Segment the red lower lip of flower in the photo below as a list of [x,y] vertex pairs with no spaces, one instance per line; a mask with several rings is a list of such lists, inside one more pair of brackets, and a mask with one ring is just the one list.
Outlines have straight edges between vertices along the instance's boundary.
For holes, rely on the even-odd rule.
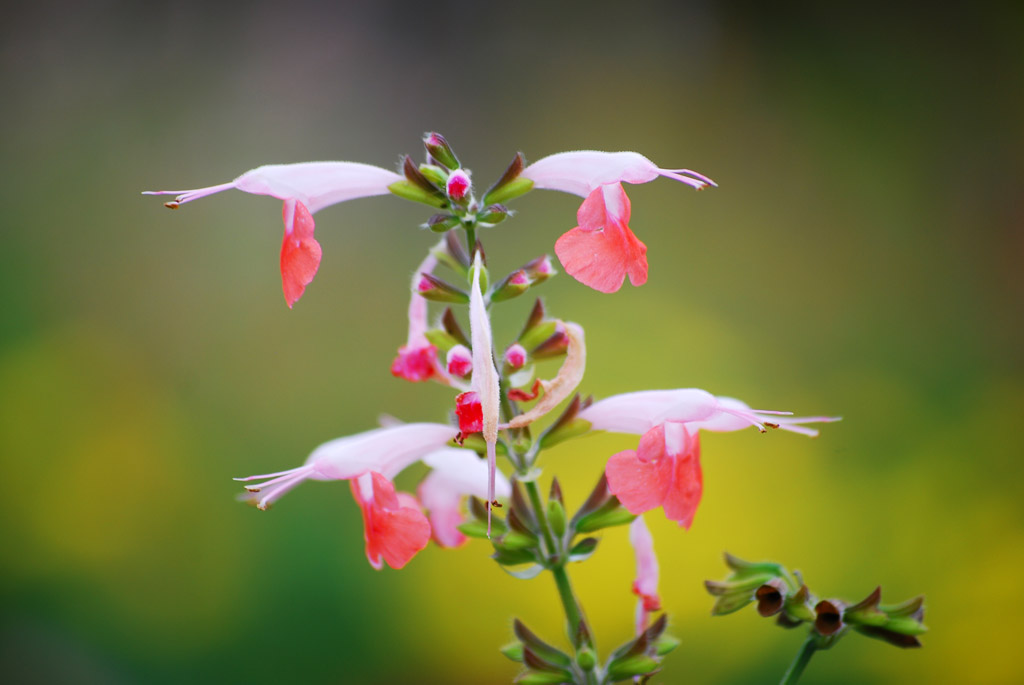
[[456,397],[456,414],[458,419],[460,432],[464,435],[466,435],[483,430],[483,419],[482,406],[478,394],[474,391],[471,391],[462,393]]

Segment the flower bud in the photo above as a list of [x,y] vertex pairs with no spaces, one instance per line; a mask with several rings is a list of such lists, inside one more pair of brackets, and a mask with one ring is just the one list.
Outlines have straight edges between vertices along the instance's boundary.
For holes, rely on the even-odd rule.
[[569,561],[574,562],[584,561],[594,553],[599,542],[598,538],[587,537],[574,544],[569,553]]
[[419,283],[417,285],[417,291],[420,295],[429,300],[441,302],[452,302],[465,304],[469,302],[469,295],[464,291],[430,274],[422,273]]
[[521,152],[517,154],[500,179],[485,193],[484,200],[485,204],[501,203],[519,196],[531,190],[534,184],[532,180],[519,177],[525,166],[525,162]]
[[446,187],[446,192],[448,196],[453,202],[462,203],[468,198],[471,188],[471,182],[469,176],[465,170],[461,169],[456,169],[448,176]]
[[637,517],[621,506],[617,498],[612,497],[597,509],[579,518],[575,524],[575,530],[579,533],[593,532],[604,528],[627,524],[631,522]]
[[553,334],[534,348],[531,354],[536,359],[543,359],[556,357],[565,354],[568,349],[569,342],[569,338],[564,325],[561,321],[557,321]]
[[527,358],[527,354],[525,349],[520,343],[515,343],[507,348],[504,354],[504,361],[510,370],[518,370],[524,366]]
[[494,225],[503,221],[512,214],[511,210],[500,204],[493,204],[488,206],[477,215],[477,221],[483,224]]
[[510,274],[497,284],[489,296],[491,302],[498,302],[511,299],[520,295],[527,291],[532,283],[526,272],[521,269]]
[[547,513],[548,521],[555,536],[560,538],[565,534],[567,521],[565,509],[558,500],[552,499],[548,501]]
[[428,219],[426,223],[422,224],[423,227],[437,233],[444,233],[458,225],[462,222],[459,217],[451,214],[435,214]]
[[550,256],[546,255],[542,256],[532,260],[522,267],[530,278],[532,286],[538,284],[546,280],[557,273],[553,266]]
[[435,132],[431,132],[425,135],[423,142],[428,154],[441,164],[451,169],[457,169],[460,165],[458,160],[447,141],[441,134]]
[[473,365],[471,352],[464,345],[458,344],[448,351],[446,362],[447,371],[451,375],[461,378],[467,377],[472,371]]
[[437,208],[442,208],[446,206],[446,201],[442,195],[436,190],[432,192],[412,183],[406,179],[402,179],[394,182],[388,186],[388,190],[395,195],[404,199],[425,204]]
[[420,174],[438,188],[445,187],[448,179],[448,173],[440,167],[432,164],[421,164],[418,168]]
[[576,656],[576,663],[585,671],[591,671],[596,665],[596,657],[593,651],[585,647],[579,651]]
[[614,681],[618,681],[645,675],[654,671],[659,667],[659,661],[645,654],[638,654],[614,660],[608,667],[608,679]]
[[499,651],[510,660],[518,662],[523,662],[523,644],[517,641],[513,641],[500,648]]

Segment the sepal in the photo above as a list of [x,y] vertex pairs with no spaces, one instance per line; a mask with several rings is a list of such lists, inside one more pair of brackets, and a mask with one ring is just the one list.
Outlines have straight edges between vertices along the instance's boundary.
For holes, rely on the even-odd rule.
[[599,542],[597,538],[588,537],[574,544],[569,553],[569,562],[580,562],[586,560],[594,553]]
[[495,285],[493,290],[489,293],[488,297],[491,302],[499,302],[515,298],[524,293],[531,287],[531,281],[527,274],[524,270],[520,269],[509,274],[501,281]]
[[439,166],[431,164],[421,164],[418,168],[421,175],[427,179],[430,183],[439,188],[447,186],[448,173]]
[[525,167],[525,162],[522,153],[517,153],[501,177],[487,190],[482,201],[486,205],[505,202],[528,192],[532,189],[534,184],[532,180],[520,178],[521,173]]
[[458,216],[451,214],[435,214],[429,218],[422,226],[436,233],[446,233],[455,227],[461,225],[461,220]]
[[469,294],[457,287],[430,274],[424,273],[420,273],[421,278],[417,287],[417,292],[423,297],[432,301],[465,304],[469,302]]
[[424,146],[428,154],[435,160],[449,169],[456,169],[460,167],[459,161],[448,142],[441,134],[434,132],[429,132],[424,137]]
[[579,533],[593,532],[605,528],[629,524],[637,517],[621,506],[617,498],[613,497],[597,510],[580,518],[575,525],[575,531]]

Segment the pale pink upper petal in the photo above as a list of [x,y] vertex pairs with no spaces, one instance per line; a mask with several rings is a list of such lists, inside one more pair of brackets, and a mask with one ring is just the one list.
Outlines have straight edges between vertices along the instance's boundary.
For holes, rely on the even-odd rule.
[[[420,501],[429,512],[433,535],[436,541],[443,546],[450,547],[456,546],[465,541],[465,537],[456,527],[463,522],[462,501],[468,494],[486,499],[488,491],[488,464],[472,451],[452,448],[435,451],[422,460],[433,469],[419,486]],[[509,481],[501,472],[496,472],[495,495],[501,497],[508,497],[511,492]]]
[[649,390],[616,395],[600,400],[579,413],[579,417],[589,421],[594,429],[642,435],[652,428],[666,421],[685,422],[701,420],[711,415],[717,408],[717,398],[705,391],[693,388],[673,390]]
[[457,428],[443,424],[427,423],[411,423],[385,428],[380,428],[328,442],[313,451],[306,463],[315,469],[314,479],[327,480],[352,478],[367,471],[376,471],[391,479],[411,464],[421,459],[427,454],[442,447],[456,436]]
[[429,423],[412,423],[395,425],[341,438],[322,444],[313,451],[302,466],[288,470],[236,479],[250,484],[245,487],[260,508],[265,509],[282,495],[305,480],[339,480],[356,478],[371,471],[378,472],[389,478],[393,478],[406,467],[431,452],[442,447],[456,436],[457,430],[451,426]]
[[357,198],[389,194],[388,186],[402,179],[401,175],[383,168],[355,162],[309,162],[305,163],[265,165],[249,171],[234,180],[233,185],[236,189],[255,194],[268,195],[282,199],[294,198],[302,201],[313,214],[330,205]]
[[233,188],[253,194],[268,195],[283,200],[291,199],[300,200],[312,214],[332,204],[356,198],[388,194],[388,186],[404,178],[393,171],[370,165],[352,162],[308,162],[304,163],[265,165],[248,171],[231,182],[192,190],[178,191],[144,191],[146,195],[177,195],[175,201],[166,204],[175,207],[209,195]]
[[622,182],[637,184],[650,182],[660,176],[665,176],[699,189],[714,183],[704,176],[685,169],[662,169],[645,157],[635,152],[569,151],[547,156],[531,164],[520,175],[533,181],[536,188],[556,190],[585,197],[595,188],[601,185]]
[[528,166],[520,175],[533,181],[536,188],[562,191],[584,197],[601,185],[620,182],[645,183],[659,177],[658,168],[644,156],[634,152],[569,151],[547,156]]

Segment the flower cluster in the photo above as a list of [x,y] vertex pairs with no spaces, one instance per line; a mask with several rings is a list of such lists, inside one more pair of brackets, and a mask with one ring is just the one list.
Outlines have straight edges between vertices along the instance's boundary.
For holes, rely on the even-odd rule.
[[[393,424],[322,444],[298,468],[243,478],[247,499],[263,510],[304,480],[347,481],[364,520],[367,557],[374,568],[402,568],[432,539],[442,547],[457,547],[470,536],[491,538],[496,562],[523,579],[547,570],[555,576],[570,625],[572,657],[543,642],[517,621],[517,644],[505,653],[525,665],[520,682],[597,682],[650,674],[676,642],[664,634],[667,617],[651,618],[661,607],[654,542],[640,514],[660,507],[667,518],[689,529],[702,496],[699,432],[780,429],[813,436],[806,424],[837,420],[832,417],[794,417],[789,412],[754,410],[743,402],[696,389],[650,390],[613,396],[594,402],[575,394],[584,377],[587,361],[584,329],[579,324],[549,315],[538,298],[517,336],[496,346],[491,321],[493,306],[523,295],[556,274],[553,259],[543,254],[497,279],[490,276],[481,234],[514,215],[505,204],[535,189],[555,190],[582,197],[576,224],[555,240],[554,251],[566,273],[602,294],[618,291],[627,277],[637,287],[648,279],[647,248],[629,227],[631,205],[623,186],[666,177],[697,190],[716,185],[704,175],[685,169],[665,169],[636,152],[577,151],[554,154],[528,165],[520,152],[497,181],[477,198],[470,170],[465,168],[443,136],[427,133],[423,164],[404,156],[399,172],[353,162],[317,162],[260,166],[227,183],[188,191],[150,191],[177,196],[165,205],[172,208],[231,188],[283,201],[284,233],[280,255],[282,287],[289,308],[299,300],[321,266],[322,251],[314,236],[314,213],[349,199],[391,194],[433,208],[422,228],[442,235],[411,275],[407,338],[390,365],[391,375],[410,382],[436,382],[452,389],[448,422]],[[635,638],[598,664],[589,627],[571,591],[565,566],[592,556],[599,542],[589,532],[631,522],[629,535],[637,556],[637,577],[632,589],[638,598]],[[609,456],[591,496],[569,517],[556,479],[546,505],[537,490],[539,453],[555,444],[597,430],[639,435],[637,447]],[[394,477],[417,461],[430,468],[415,493],[395,491]],[[536,423],[564,404],[562,412],[541,431]],[[561,360],[554,374],[541,373],[543,361]],[[511,478],[498,465],[498,457],[508,460]],[[493,510],[508,503],[505,517]],[[445,308],[431,315],[431,305]]]

